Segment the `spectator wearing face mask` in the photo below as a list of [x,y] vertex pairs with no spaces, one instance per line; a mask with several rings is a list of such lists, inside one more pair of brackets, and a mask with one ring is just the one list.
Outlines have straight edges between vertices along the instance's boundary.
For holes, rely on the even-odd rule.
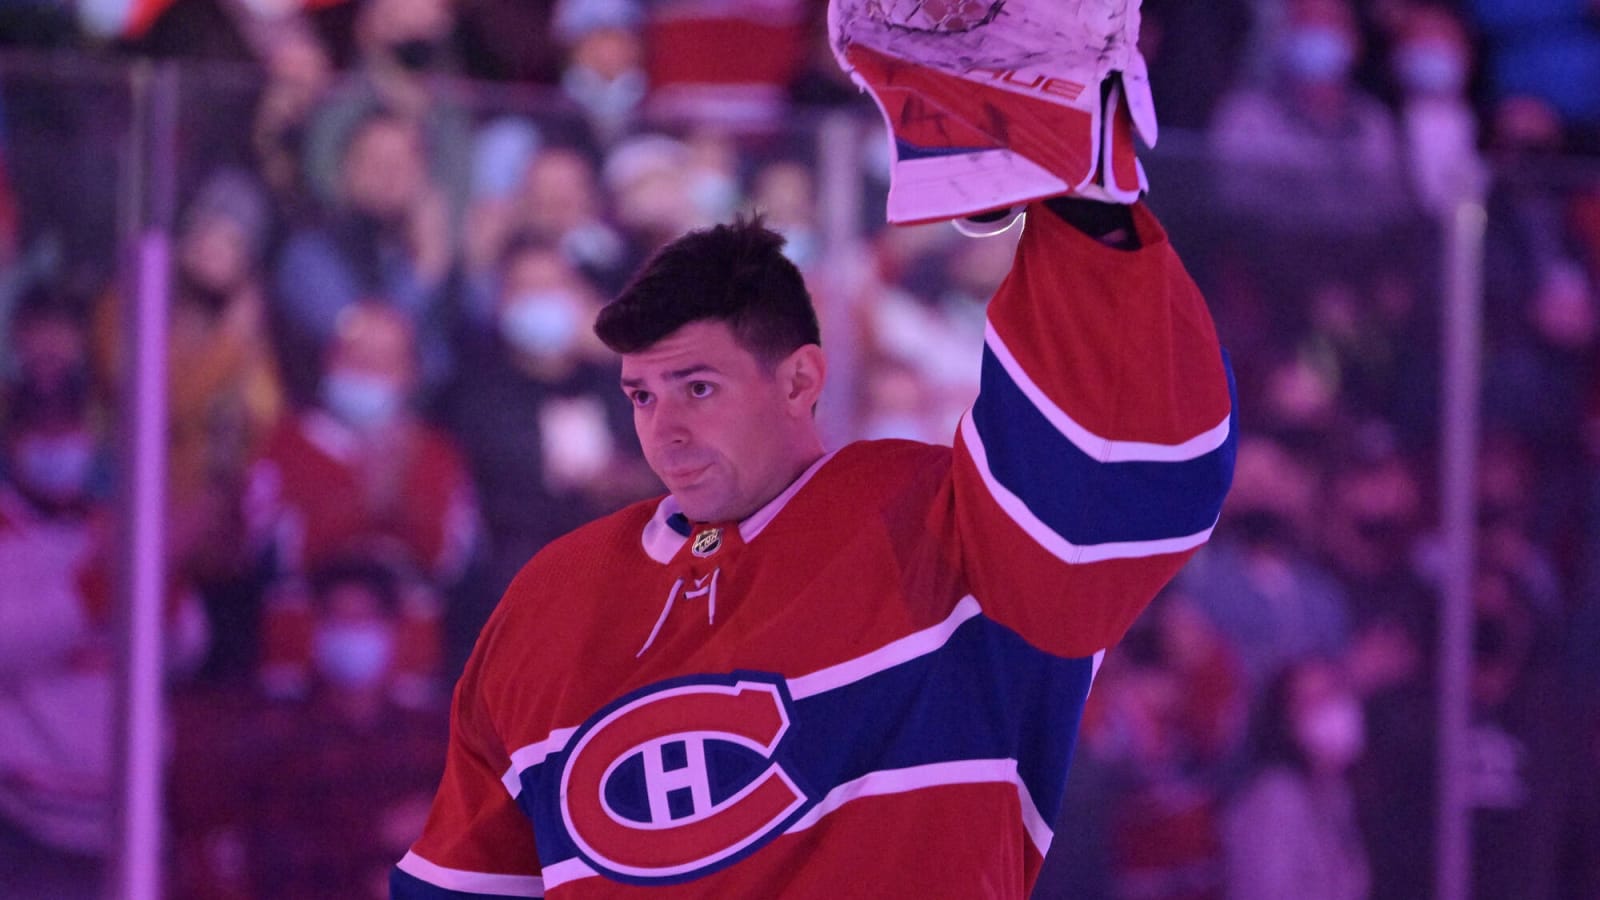
[[[643,465],[627,406],[615,400],[618,374],[609,353],[594,340],[590,326],[599,304],[593,289],[556,248],[534,237],[514,239],[502,260],[494,330],[474,351],[439,405],[439,415],[462,443],[481,497],[490,546],[484,589],[472,593],[491,604],[533,553],[550,540],[593,518],[658,489]],[[461,609],[458,649],[463,658],[489,609]]]
[[[5,417],[0,423],[0,866],[7,896],[82,897],[97,893],[114,842],[114,661],[113,596],[108,564],[116,547],[111,511],[104,498],[103,450],[91,408],[83,349],[83,324],[55,299],[39,292],[17,313],[13,336],[20,365],[19,378],[9,386]],[[174,578],[168,600],[166,644],[173,669],[189,668],[203,651],[208,629],[198,603]]]
[[1473,70],[1473,49],[1465,24],[1453,10],[1441,5],[1417,5],[1404,11],[1397,41],[1390,58],[1390,68],[1400,92],[1402,129],[1412,192],[1425,209],[1435,212],[1449,211],[1456,202],[1477,196],[1486,186],[1487,170],[1477,151],[1477,115],[1470,102],[1468,89]]
[[[253,548],[267,560],[278,586],[268,595],[263,622],[262,683],[269,692],[287,697],[305,693],[310,662],[304,596],[292,587],[314,570],[355,549],[378,548],[409,565],[441,595],[459,583],[472,560],[478,540],[478,506],[465,462],[451,436],[425,422],[416,410],[418,380],[413,333],[404,316],[381,304],[359,303],[345,313],[325,359],[317,401],[280,424],[251,473],[246,503]],[[403,610],[420,643],[433,649],[418,653],[396,686],[409,702],[426,703],[438,674],[440,608],[423,606]]]
[[[1362,47],[1354,16],[1346,0],[1289,0],[1283,23],[1270,47],[1273,74],[1269,84],[1242,84],[1223,97],[1210,128],[1223,194],[1235,211],[1287,229],[1304,229],[1311,222],[1320,228],[1344,226],[1355,230],[1392,219],[1405,205],[1397,128],[1389,111],[1355,84],[1350,74]],[[1280,198],[1293,196],[1297,202],[1285,206]]]
[[553,9],[552,32],[567,51],[559,82],[560,92],[579,110],[595,149],[607,147],[638,128],[650,84],[644,68],[645,48],[641,31],[644,15],[636,0],[561,0]]
[[467,112],[440,94],[435,79],[454,70],[453,47],[457,27],[455,3],[450,0],[361,0],[353,24],[356,60],[348,75],[332,88],[321,108],[309,118],[305,140],[305,161],[310,185],[317,200],[326,205],[339,203],[345,150],[357,128],[379,110],[400,118],[415,126],[429,179],[443,191],[452,224],[459,216],[470,182],[471,123]]
[[1225,814],[1222,833],[1226,863],[1226,897],[1230,900],[1278,900],[1291,896],[1303,900],[1362,900],[1369,896],[1370,878],[1366,851],[1355,821],[1348,771],[1362,755],[1365,737],[1362,707],[1338,665],[1313,658],[1290,665],[1275,675],[1262,701],[1254,733],[1255,769]]
[[396,678],[402,678],[408,595],[424,589],[383,561],[362,555],[331,561],[307,577],[311,690],[303,702],[274,704],[234,685],[187,692],[176,700],[177,764],[173,767],[171,821],[175,861],[167,895],[179,898],[379,898],[387,896],[385,868],[426,816],[428,795],[439,780],[445,733],[436,714],[411,711],[391,701]]
[[98,446],[85,414],[85,398],[79,385],[56,392],[25,384],[14,396],[3,434],[5,476],[0,481],[0,639],[0,865],[10,886],[57,896],[95,889],[111,844],[110,637],[105,628],[105,597],[88,597],[83,583],[100,561],[107,512],[93,496],[92,485]]

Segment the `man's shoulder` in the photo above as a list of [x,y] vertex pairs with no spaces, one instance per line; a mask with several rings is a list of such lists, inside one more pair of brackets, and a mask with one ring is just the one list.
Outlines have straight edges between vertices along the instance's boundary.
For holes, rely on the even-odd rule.
[[642,545],[643,532],[661,498],[636,503],[577,528],[543,547],[516,573],[482,630],[474,654],[478,676],[490,684],[525,681],[531,672],[563,673],[576,664],[595,635],[603,632],[618,615],[617,604],[639,593],[632,587],[651,577],[662,566],[649,558]]
[[830,481],[841,490],[856,492],[858,496],[880,496],[901,491],[914,484],[936,482],[948,473],[953,456],[951,446],[900,439],[858,440],[839,450],[829,467]]
[[507,600],[524,593],[536,593],[551,583],[580,586],[596,579],[615,577],[619,573],[651,562],[643,548],[642,538],[644,529],[663,498],[657,497],[634,503],[579,527],[549,542],[524,565],[507,590]]

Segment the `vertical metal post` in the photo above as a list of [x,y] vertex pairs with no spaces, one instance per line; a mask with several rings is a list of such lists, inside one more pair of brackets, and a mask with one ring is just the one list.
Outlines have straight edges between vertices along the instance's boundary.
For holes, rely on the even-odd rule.
[[133,75],[135,113],[129,144],[128,186],[122,235],[132,245],[125,250],[123,305],[124,365],[120,412],[123,539],[120,596],[125,627],[120,663],[116,757],[120,760],[117,858],[111,895],[122,900],[159,900],[162,894],[163,782],[165,757],[164,696],[165,507],[167,408],[166,350],[172,196],[173,138],[176,124],[177,72],[171,63],[156,69],[140,63]]
[[854,324],[857,286],[863,282],[863,260],[859,258],[862,195],[860,157],[860,129],[857,118],[847,113],[832,113],[821,122],[816,136],[818,152],[818,213],[826,256],[819,272],[819,314],[825,325],[828,348],[828,383],[820,414],[824,438],[834,447],[852,438],[861,391],[858,341]]
[[1436,900],[1468,900],[1471,893],[1471,796],[1466,763],[1470,709],[1471,649],[1476,558],[1477,504],[1476,476],[1479,435],[1479,405],[1481,376],[1482,274],[1486,212],[1480,198],[1463,199],[1446,218],[1446,294],[1443,312],[1443,405],[1440,467],[1446,571],[1441,600],[1437,674],[1439,713],[1438,792]]

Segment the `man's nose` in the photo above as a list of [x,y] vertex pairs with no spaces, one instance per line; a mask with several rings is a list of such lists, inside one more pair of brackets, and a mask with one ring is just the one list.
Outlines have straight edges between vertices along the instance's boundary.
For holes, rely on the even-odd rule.
[[658,401],[649,422],[650,433],[654,443],[660,446],[669,446],[685,443],[689,434],[685,412],[680,404],[664,399]]

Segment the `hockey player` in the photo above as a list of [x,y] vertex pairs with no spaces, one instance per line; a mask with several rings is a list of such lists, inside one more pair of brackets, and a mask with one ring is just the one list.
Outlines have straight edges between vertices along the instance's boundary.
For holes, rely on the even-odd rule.
[[622,381],[646,457],[671,493],[582,527],[541,551],[520,574],[485,627],[455,694],[447,768],[424,832],[392,874],[395,897],[627,897],[645,893],[689,897],[1026,897],[1049,847],[1080,712],[1102,654],[1212,530],[1231,476],[1234,440],[1230,378],[1206,308],[1151,214],[1136,202],[1144,180],[1132,152],[1133,128],[1154,139],[1133,4],[1126,1],[833,0],[830,29],[839,59],[884,111],[897,148],[888,217],[902,223],[1024,209],[1027,221],[1013,269],[989,305],[981,393],[949,448],[904,441],[859,442],[827,453],[811,417],[827,371],[809,298],[774,234],[748,222],[690,234],[662,250],[598,318],[597,333],[622,356]]

